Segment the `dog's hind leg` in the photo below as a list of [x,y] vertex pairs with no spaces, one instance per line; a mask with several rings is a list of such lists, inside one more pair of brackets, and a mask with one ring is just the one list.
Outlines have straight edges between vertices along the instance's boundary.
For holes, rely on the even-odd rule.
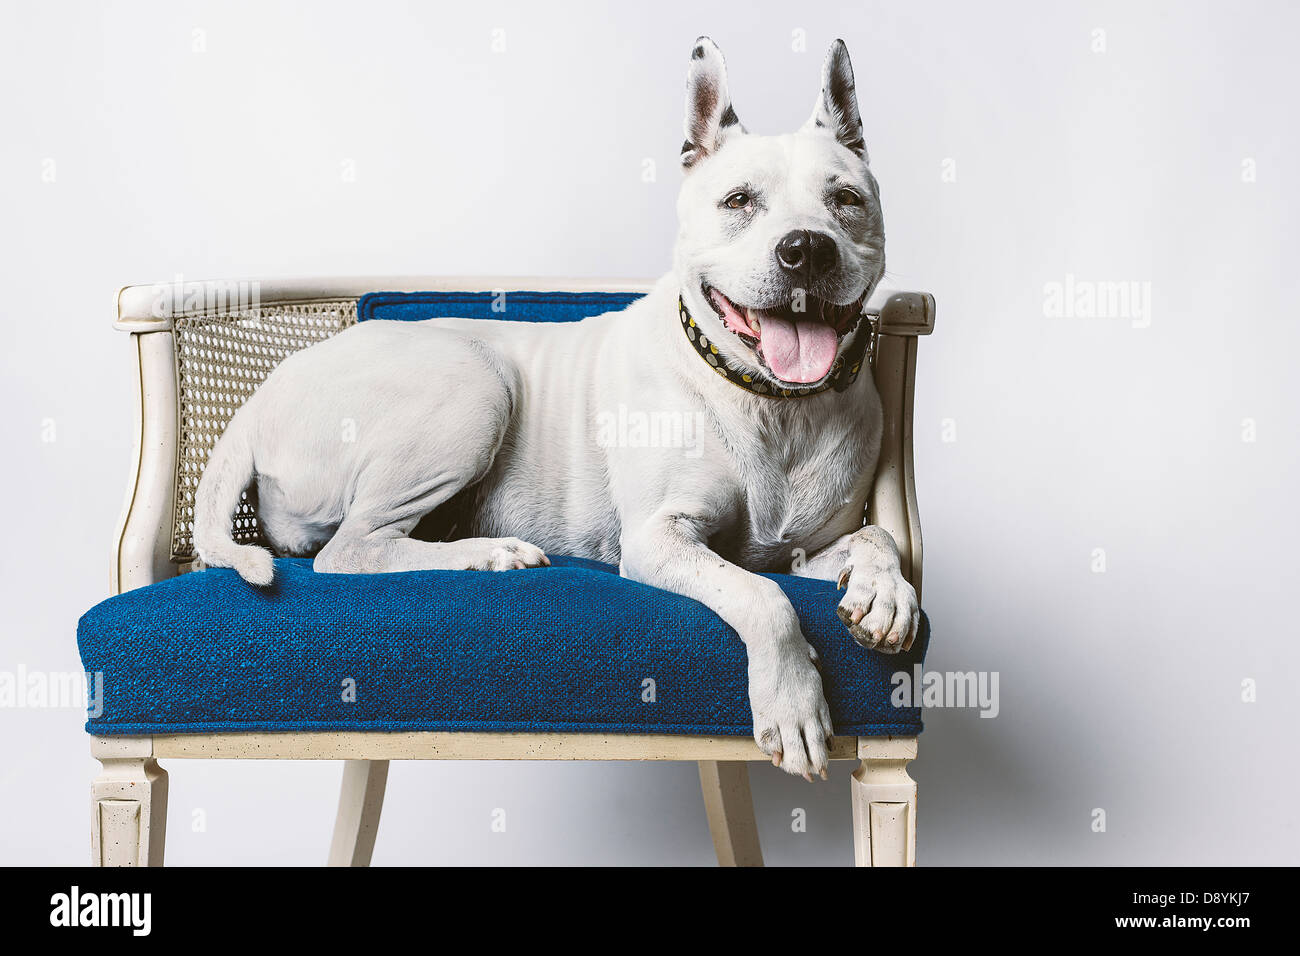
[[417,570],[479,570],[500,571],[549,565],[549,560],[539,548],[518,538],[477,538],[446,542],[425,542],[406,537],[409,531],[391,526],[364,533],[345,525],[315,558],[314,570],[329,573],[382,573]]
[[518,538],[477,538],[438,542],[415,540],[409,537],[421,518],[484,478],[491,467],[512,420],[513,401],[509,378],[495,374],[497,366],[478,357],[469,370],[481,373],[458,378],[459,403],[448,402],[444,394],[433,394],[417,407],[397,410],[386,420],[387,433],[397,440],[376,442],[383,452],[367,460],[357,475],[340,524],[313,561],[317,572],[378,573],[418,570],[506,570],[550,564],[542,550]]
[[[329,573],[381,573],[418,570],[509,570],[550,564],[546,556],[539,548],[517,538],[475,538],[444,542],[419,541],[408,536],[422,517],[449,499],[468,483],[453,469],[426,480],[420,491],[397,503],[386,503],[379,507],[353,507],[314,561],[314,570]],[[409,489],[411,485],[392,475],[391,462],[376,462],[372,466],[385,471],[382,481],[372,482],[365,492],[366,499],[383,501],[383,490]]]

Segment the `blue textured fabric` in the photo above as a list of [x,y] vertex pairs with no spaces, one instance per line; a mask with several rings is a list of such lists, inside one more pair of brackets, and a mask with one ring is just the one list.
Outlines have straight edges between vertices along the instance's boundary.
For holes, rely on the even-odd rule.
[[376,319],[416,321],[437,317],[483,318],[521,321],[563,322],[575,321],[594,315],[623,309],[641,296],[637,293],[586,292],[582,293],[510,291],[500,302],[505,308],[492,308],[498,301],[496,294],[489,292],[376,292],[365,295],[358,302],[358,322]]
[[[87,722],[87,730],[98,735],[301,730],[451,730],[716,734],[751,735],[744,648],[734,631],[694,600],[621,578],[610,565],[555,557],[551,568],[499,572],[435,571],[374,575],[316,574],[307,559],[277,559],[275,583],[265,591],[247,585],[233,571],[213,569],[183,575],[111,598],[84,614],[77,639],[86,671],[104,673],[103,710]],[[921,731],[920,709],[892,707],[890,676],[923,660],[929,622],[910,653],[892,657],[858,647],[834,613],[841,594],[828,582],[771,574],[792,601],[806,634],[822,658],[825,685],[836,732],[851,735],[915,734]],[[347,680],[355,681],[355,703],[342,699]],[[654,701],[644,700],[646,678],[654,680]]]

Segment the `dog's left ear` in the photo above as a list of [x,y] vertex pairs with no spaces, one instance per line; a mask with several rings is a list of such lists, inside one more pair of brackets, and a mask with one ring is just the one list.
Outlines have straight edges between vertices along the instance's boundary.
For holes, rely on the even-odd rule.
[[727,83],[725,65],[720,49],[710,38],[701,35],[693,48],[688,72],[685,122],[686,139],[682,147],[681,160],[683,167],[688,169],[705,157],[718,151],[729,134],[746,132],[731,105]]
[[817,104],[805,128],[828,128],[840,143],[867,162],[868,158],[864,140],[863,128],[858,106],[852,67],[846,45],[841,39],[836,39],[831,46],[823,66],[822,85]]

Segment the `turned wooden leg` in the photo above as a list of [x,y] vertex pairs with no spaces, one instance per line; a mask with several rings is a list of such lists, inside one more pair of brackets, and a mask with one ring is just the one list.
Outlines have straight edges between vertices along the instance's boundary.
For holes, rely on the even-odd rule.
[[917,754],[917,737],[859,738],[858,753],[861,763],[852,776],[851,786],[856,866],[915,866],[917,786],[907,773],[907,765]]
[[388,760],[350,760],[344,762],[344,771],[335,826],[327,865],[363,867],[370,865],[385,792],[389,764]]
[[92,738],[92,754],[102,764],[102,771],[92,784],[91,819],[91,866],[162,866],[164,854],[168,777],[152,756],[152,738],[145,737]]
[[711,833],[720,866],[762,866],[763,862],[757,831],[749,783],[747,763],[740,761],[698,761],[701,783]]

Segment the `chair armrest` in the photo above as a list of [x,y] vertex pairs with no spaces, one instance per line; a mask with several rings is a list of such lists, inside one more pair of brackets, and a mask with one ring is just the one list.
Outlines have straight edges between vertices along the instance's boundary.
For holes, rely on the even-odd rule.
[[[195,494],[204,461],[236,409],[283,357],[339,331],[355,320],[356,297],[383,280],[243,280],[165,283],[126,287],[118,293],[115,327],[130,333],[136,365],[137,399],[136,448],[125,506],[117,527],[110,567],[110,586],[113,594],[141,587],[194,567],[194,555],[190,540]],[[235,518],[236,534],[256,534],[251,521]],[[342,299],[321,298],[342,292]]]
[[882,405],[884,426],[876,475],[868,503],[868,522],[883,528],[892,535],[899,549],[902,572],[921,596],[923,547],[915,483],[913,452],[913,426],[917,337],[932,333],[935,317],[935,299],[928,293],[905,293],[891,294],[880,307],[878,315],[874,378]]
[[903,336],[929,335],[933,330],[935,318],[935,298],[928,293],[910,292],[898,292],[890,295],[879,308],[877,324],[877,330],[880,335]]
[[179,570],[171,560],[171,530],[173,521],[177,455],[178,393],[173,334],[170,330],[130,334],[136,381],[136,439],[126,500],[115,532],[110,567],[110,594],[118,594],[172,576]]

